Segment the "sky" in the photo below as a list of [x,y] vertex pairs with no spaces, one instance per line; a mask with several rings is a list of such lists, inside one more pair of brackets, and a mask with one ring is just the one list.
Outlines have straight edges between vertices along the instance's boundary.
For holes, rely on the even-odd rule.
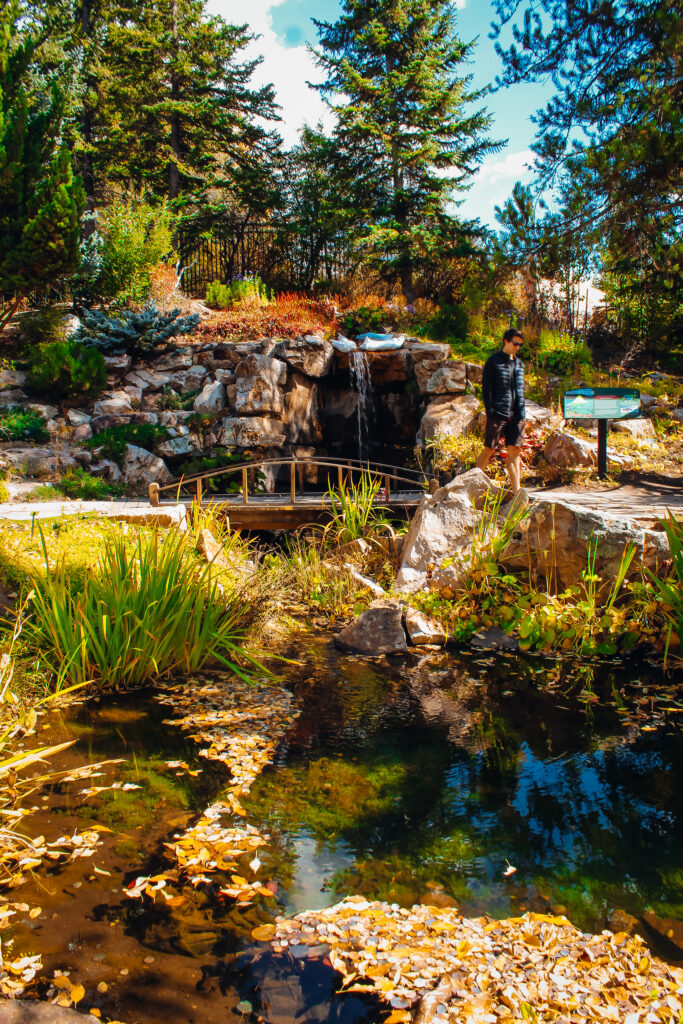
[[[329,126],[329,114],[318,93],[308,87],[307,82],[320,81],[320,73],[306,47],[306,42],[315,43],[317,36],[311,17],[326,21],[335,21],[341,9],[337,0],[248,0],[208,0],[209,10],[236,24],[248,23],[251,31],[261,36],[251,46],[251,53],[263,55],[264,59],[254,76],[254,84],[273,82],[282,109],[279,130],[287,147],[296,144],[300,128],[306,123],[315,124],[320,120]],[[462,216],[477,218],[495,228],[494,207],[504,203],[517,180],[530,181],[528,166],[533,157],[530,147],[536,130],[529,116],[546,101],[552,91],[545,85],[520,85],[491,94],[482,101],[494,118],[490,137],[506,142],[504,149],[484,160],[460,210]],[[488,36],[492,14],[490,0],[455,0],[459,35],[466,41],[477,40],[469,70],[473,76],[473,87],[480,88],[493,81],[502,67]]]

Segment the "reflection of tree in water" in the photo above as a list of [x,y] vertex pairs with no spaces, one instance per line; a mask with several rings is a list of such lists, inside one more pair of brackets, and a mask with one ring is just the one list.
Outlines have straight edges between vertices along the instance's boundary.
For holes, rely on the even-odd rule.
[[[295,873],[296,844],[288,840],[304,832],[329,849],[340,849],[347,864],[322,881],[337,894],[353,891],[406,903],[442,891],[482,911],[507,913],[539,889],[553,902],[565,905],[577,922],[597,925],[614,905],[637,912],[648,903],[683,917],[681,874],[680,740],[676,737],[644,737],[620,728],[614,712],[597,704],[567,704],[568,696],[538,690],[539,674],[510,660],[501,667],[442,658],[419,664],[402,688],[394,677],[386,687],[380,670],[358,662],[321,695],[302,747],[293,746],[287,765],[257,781],[250,805],[282,843],[287,875]],[[507,857],[518,869],[509,881],[501,876]],[[597,691],[614,683],[608,677],[590,681]],[[567,690],[559,673],[557,688]]]

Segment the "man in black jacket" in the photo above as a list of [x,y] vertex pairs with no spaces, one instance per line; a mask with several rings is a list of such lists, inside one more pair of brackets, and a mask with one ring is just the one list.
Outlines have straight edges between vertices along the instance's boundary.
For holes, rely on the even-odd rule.
[[518,329],[510,328],[503,334],[503,348],[489,357],[484,366],[482,384],[483,399],[486,415],[485,446],[477,461],[479,469],[485,470],[500,441],[503,436],[508,450],[507,471],[512,492],[517,493],[520,488],[520,466],[525,424],[524,365],[518,354],[523,338]]

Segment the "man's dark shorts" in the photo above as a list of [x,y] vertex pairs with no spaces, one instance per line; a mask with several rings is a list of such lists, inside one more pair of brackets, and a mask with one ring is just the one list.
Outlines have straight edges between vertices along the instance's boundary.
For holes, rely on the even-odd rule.
[[521,447],[524,442],[525,420],[507,419],[487,416],[485,435],[485,448],[496,449],[503,435],[507,446]]

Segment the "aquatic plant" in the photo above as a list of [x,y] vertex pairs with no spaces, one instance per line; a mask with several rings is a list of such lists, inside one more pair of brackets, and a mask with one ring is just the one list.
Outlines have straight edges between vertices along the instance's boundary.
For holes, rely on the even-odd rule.
[[328,491],[332,512],[332,519],[324,528],[323,535],[327,543],[340,544],[368,537],[387,530],[391,525],[384,508],[375,504],[381,487],[381,481],[364,473],[356,484],[352,479],[348,483],[342,480],[337,489],[330,485]]
[[647,573],[657,590],[668,611],[669,623],[667,646],[667,651],[675,630],[680,643],[683,638],[683,524],[677,521],[669,509],[668,514],[668,520],[664,525],[669,545],[672,563],[671,572],[664,580],[652,573]]
[[257,608],[253,596],[236,587],[223,589],[210,565],[200,563],[183,536],[170,532],[162,539],[156,534],[138,537],[132,549],[121,536],[105,542],[98,566],[81,581],[68,571],[63,561],[51,568],[44,543],[45,575],[33,577],[32,614],[26,626],[27,642],[40,653],[55,677],[66,662],[68,681],[120,688],[135,686],[173,671],[194,672],[210,661],[218,661],[244,678],[251,678],[260,665],[244,648]]

